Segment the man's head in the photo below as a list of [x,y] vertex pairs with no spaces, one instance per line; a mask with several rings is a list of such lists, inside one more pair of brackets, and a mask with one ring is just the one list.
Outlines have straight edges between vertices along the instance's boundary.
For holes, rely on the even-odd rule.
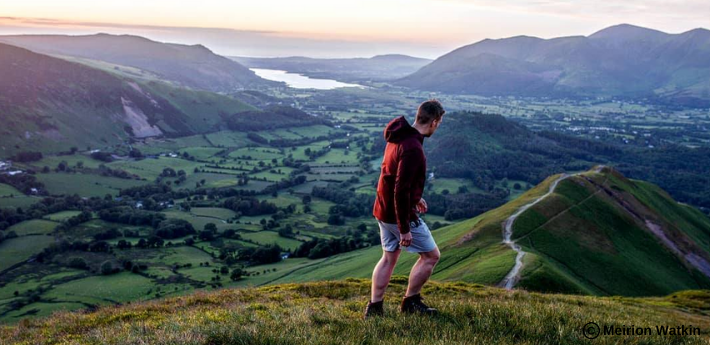
[[435,99],[431,99],[420,104],[416,114],[414,126],[426,137],[430,137],[436,130],[442,122],[445,111],[441,103]]

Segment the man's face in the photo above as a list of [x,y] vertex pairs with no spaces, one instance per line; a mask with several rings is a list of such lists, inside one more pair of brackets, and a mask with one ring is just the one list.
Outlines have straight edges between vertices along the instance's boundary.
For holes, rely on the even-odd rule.
[[425,137],[429,137],[434,134],[434,133],[438,128],[443,120],[443,114],[438,120],[434,120],[430,123],[428,128],[428,132],[425,136]]

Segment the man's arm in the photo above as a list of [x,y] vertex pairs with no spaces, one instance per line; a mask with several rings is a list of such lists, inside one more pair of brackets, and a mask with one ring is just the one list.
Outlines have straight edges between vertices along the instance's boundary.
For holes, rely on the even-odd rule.
[[403,234],[410,232],[409,217],[410,211],[413,206],[410,202],[411,185],[417,168],[421,162],[419,157],[419,153],[415,150],[410,149],[403,151],[399,160],[397,172],[395,180],[394,194],[395,212],[400,233]]

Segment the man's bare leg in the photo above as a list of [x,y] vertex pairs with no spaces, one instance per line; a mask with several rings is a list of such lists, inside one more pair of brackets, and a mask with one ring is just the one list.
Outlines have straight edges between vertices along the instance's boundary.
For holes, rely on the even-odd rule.
[[420,253],[420,257],[412,268],[410,273],[407,291],[404,297],[407,297],[419,294],[423,286],[432,274],[434,268],[440,257],[440,253],[438,247],[433,250],[428,252]]
[[378,302],[383,300],[386,288],[388,285],[393,271],[395,267],[401,252],[401,248],[399,248],[392,252],[383,251],[383,256],[377,264],[374,269],[372,277],[371,302]]

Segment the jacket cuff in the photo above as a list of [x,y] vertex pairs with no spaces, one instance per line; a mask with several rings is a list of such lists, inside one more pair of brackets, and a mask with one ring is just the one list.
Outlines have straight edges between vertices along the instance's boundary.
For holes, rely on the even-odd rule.
[[398,220],[398,227],[400,234],[405,234],[410,232],[410,225],[408,221],[403,222],[399,222]]

